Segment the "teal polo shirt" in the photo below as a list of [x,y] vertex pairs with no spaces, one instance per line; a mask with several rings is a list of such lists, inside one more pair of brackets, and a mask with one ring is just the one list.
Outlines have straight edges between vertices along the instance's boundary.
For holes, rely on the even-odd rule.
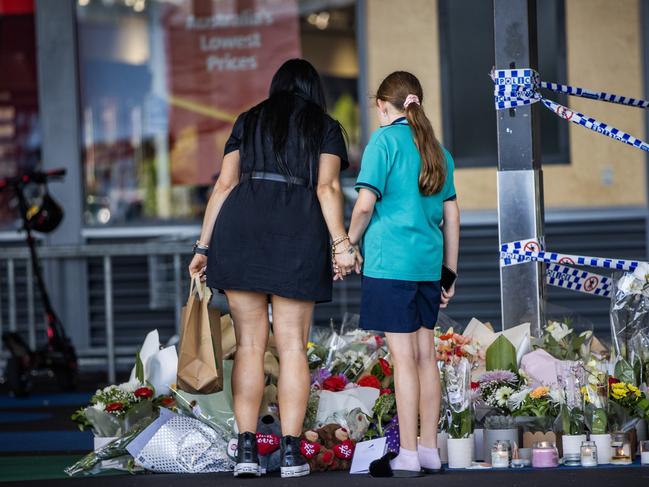
[[405,117],[394,121],[391,125],[382,127],[374,132],[363,154],[360,173],[355,186],[357,191],[362,188],[371,190],[376,194],[377,200],[371,220],[363,238],[364,265],[362,275],[373,278],[413,281],[440,281],[443,256],[443,236],[440,227],[443,216],[444,201],[456,199],[453,177],[454,167],[453,158],[445,148],[447,173],[442,190],[436,194],[424,196],[420,193],[418,184],[421,165],[421,159],[410,128]]

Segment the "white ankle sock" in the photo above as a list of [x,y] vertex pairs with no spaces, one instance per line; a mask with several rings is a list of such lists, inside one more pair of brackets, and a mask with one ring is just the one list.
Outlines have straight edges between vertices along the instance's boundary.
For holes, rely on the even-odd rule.
[[420,471],[421,467],[417,451],[408,450],[401,447],[399,455],[390,462],[390,465],[393,470],[397,470]]
[[439,455],[439,450],[436,448],[429,448],[419,445],[418,448],[418,453],[419,461],[422,467],[431,469],[436,470],[441,468],[441,461]]

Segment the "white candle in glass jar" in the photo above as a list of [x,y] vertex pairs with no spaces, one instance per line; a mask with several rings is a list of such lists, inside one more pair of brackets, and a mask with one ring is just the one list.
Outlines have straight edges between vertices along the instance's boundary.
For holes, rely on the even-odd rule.
[[582,466],[587,467],[597,466],[597,450],[594,442],[590,441],[583,441],[580,450],[580,458]]

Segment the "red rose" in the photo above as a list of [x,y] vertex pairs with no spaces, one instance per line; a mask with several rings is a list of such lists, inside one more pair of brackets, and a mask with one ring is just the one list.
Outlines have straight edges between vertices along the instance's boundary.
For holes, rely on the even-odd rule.
[[109,413],[123,410],[124,406],[121,402],[114,402],[106,405],[105,411]]
[[134,393],[134,396],[138,398],[151,398],[153,395],[153,391],[151,388],[147,387],[143,387],[136,389]]
[[380,395],[388,394],[392,394],[392,390],[389,388],[385,388],[380,390]]
[[609,376],[608,381],[609,386],[613,385],[612,384],[618,383],[621,381],[615,377]]
[[328,378],[323,381],[323,389],[329,391],[336,392],[344,390],[344,389],[347,384],[347,380],[340,375],[335,375]]
[[385,376],[391,376],[392,374],[392,370],[390,365],[388,361],[382,358],[379,359],[379,364]]
[[474,390],[478,389],[480,387],[480,383],[478,382],[472,381],[471,384],[471,389]]
[[378,348],[382,347],[384,345],[384,341],[382,337],[378,335],[377,335],[373,338],[375,338],[375,341]]
[[357,381],[357,384],[362,387],[370,387],[375,388],[380,390],[381,388],[381,384],[379,380],[375,376],[371,375],[366,375]]
[[161,405],[168,408],[173,407],[175,404],[175,400],[173,397],[169,396],[166,396],[161,399]]

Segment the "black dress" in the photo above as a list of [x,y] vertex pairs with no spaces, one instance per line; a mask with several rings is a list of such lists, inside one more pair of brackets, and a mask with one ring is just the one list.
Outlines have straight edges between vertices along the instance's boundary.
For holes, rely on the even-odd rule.
[[[332,301],[332,275],[329,236],[316,192],[318,163],[310,170],[293,122],[289,124],[286,158],[292,176],[306,183],[298,184],[246,177],[253,173],[280,174],[272,149],[272,142],[261,138],[256,126],[254,138],[244,138],[245,113],[238,117],[225,148],[225,154],[240,149],[242,141],[254,139],[253,146],[240,151],[241,180],[224,202],[216,221],[209,249],[207,269],[207,285],[220,290],[247,290],[294,299],[321,302]],[[343,170],[348,166],[346,148],[340,125],[324,113],[321,153],[333,154],[341,158]],[[296,96],[296,106],[307,102]]]

